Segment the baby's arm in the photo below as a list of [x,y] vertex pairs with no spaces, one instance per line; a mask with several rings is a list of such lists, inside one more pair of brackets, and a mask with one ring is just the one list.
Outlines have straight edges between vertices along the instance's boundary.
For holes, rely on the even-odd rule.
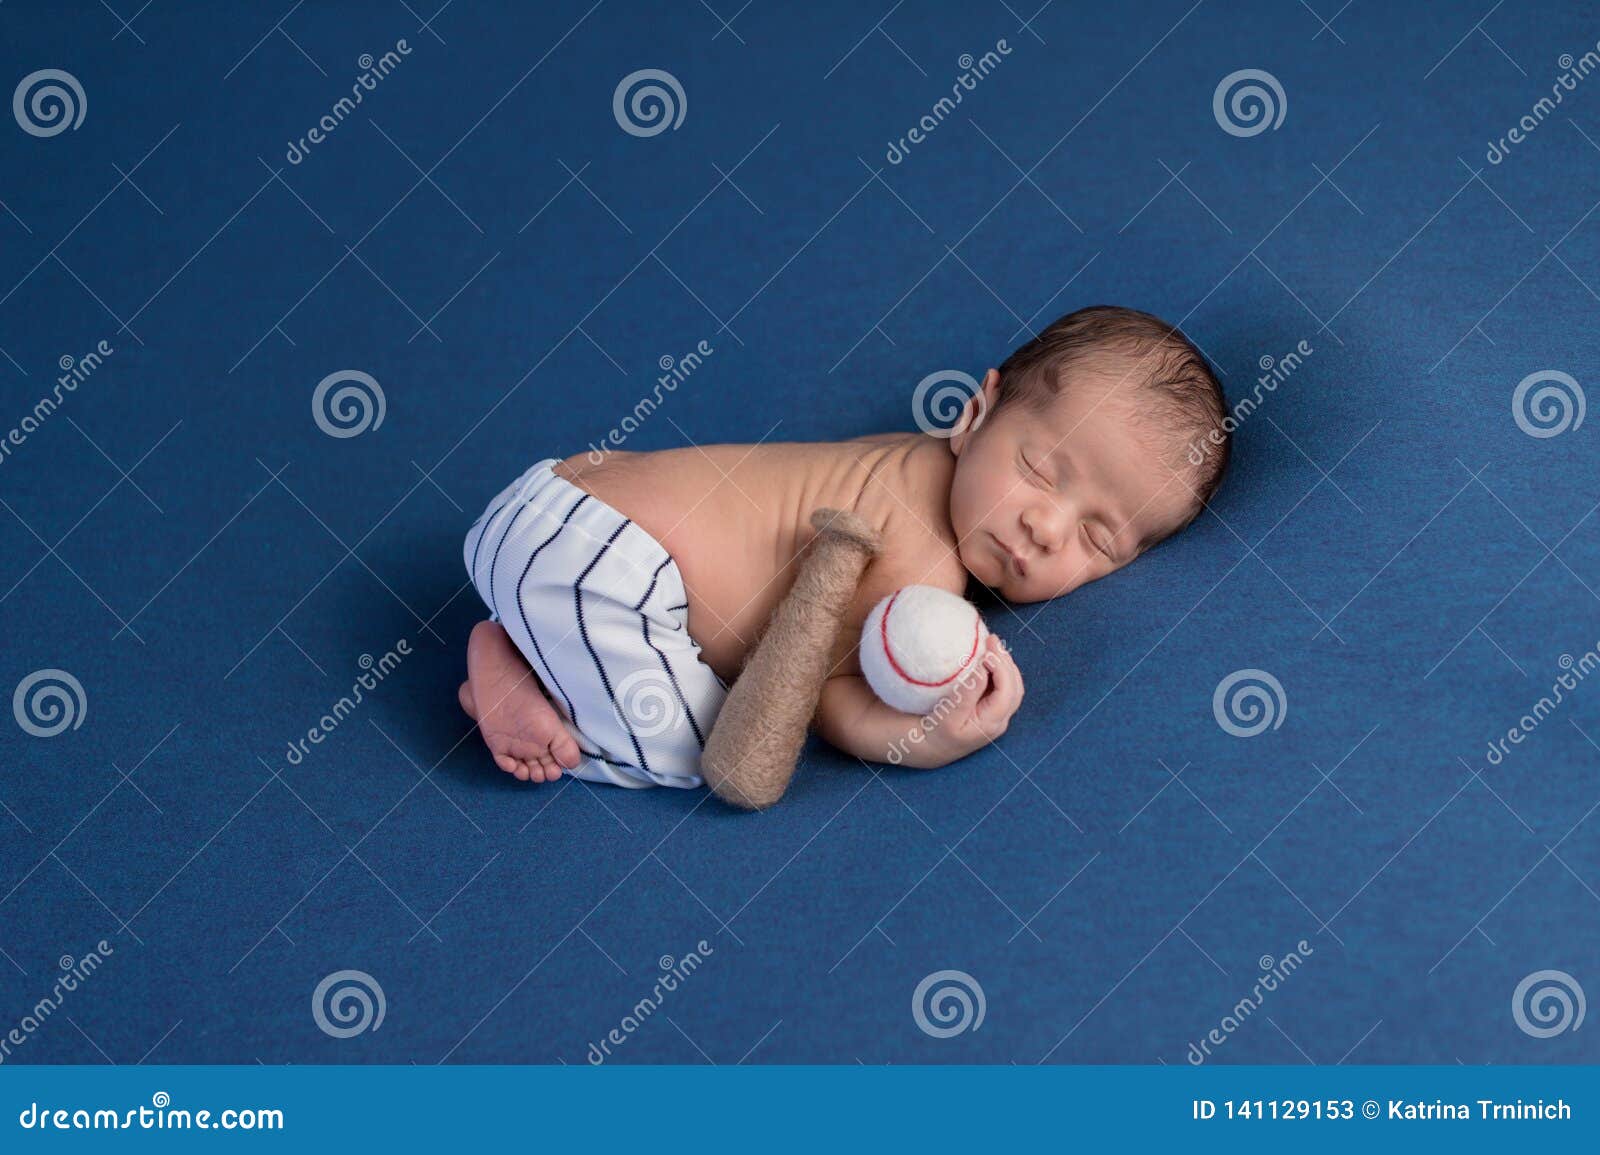
[[1019,669],[998,638],[991,634],[982,663],[960,680],[954,693],[925,717],[900,712],[882,703],[861,675],[839,674],[824,683],[815,718],[816,731],[829,743],[864,760],[928,769],[942,766],[984,747],[1004,733],[1025,692]]

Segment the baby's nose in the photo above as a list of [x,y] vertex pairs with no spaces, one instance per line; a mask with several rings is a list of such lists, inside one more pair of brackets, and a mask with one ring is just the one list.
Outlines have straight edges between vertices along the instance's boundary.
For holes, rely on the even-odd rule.
[[1029,513],[1024,515],[1023,522],[1026,532],[1037,548],[1046,553],[1056,552],[1061,546],[1064,531],[1063,527],[1064,519],[1057,515],[1049,515]]

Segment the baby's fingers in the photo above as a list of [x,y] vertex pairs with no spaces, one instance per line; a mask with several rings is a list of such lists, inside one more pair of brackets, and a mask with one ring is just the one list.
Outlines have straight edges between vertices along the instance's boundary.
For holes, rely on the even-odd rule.
[[950,691],[925,717],[935,720],[941,727],[949,727],[959,730],[964,729],[975,714],[976,709],[988,686],[991,672],[980,664],[976,664],[956,680]]
[[1010,650],[1002,643],[998,643],[999,653],[1007,668],[1011,679],[1015,684],[1017,695],[1019,702],[1025,693],[1024,679],[1018,666]]
[[955,693],[957,700],[967,704],[969,711],[976,701],[987,689],[997,662],[987,643],[979,660],[962,673],[956,682]]
[[1008,654],[1001,650],[998,654],[991,682],[987,691],[977,703],[976,712],[979,720],[988,728],[1001,730],[1019,706],[1023,695],[1023,688],[1020,672]]

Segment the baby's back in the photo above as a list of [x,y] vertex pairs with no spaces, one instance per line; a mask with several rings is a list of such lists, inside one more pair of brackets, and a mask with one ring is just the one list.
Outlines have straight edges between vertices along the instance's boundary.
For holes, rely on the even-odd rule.
[[927,452],[926,439],[916,434],[886,434],[839,442],[710,445],[641,453],[613,451],[597,464],[584,453],[565,459],[556,472],[624,514],[659,541],[677,563],[689,597],[690,635],[701,645],[703,659],[726,681],[735,678],[749,651],[794,580],[793,560],[811,537],[810,514],[820,506],[852,510],[882,532],[885,543],[883,555],[868,571],[835,657],[856,668],[846,653],[873,602],[899,585],[918,581],[964,592],[967,572],[953,553],[954,538],[948,521],[948,475],[940,476],[940,457]]

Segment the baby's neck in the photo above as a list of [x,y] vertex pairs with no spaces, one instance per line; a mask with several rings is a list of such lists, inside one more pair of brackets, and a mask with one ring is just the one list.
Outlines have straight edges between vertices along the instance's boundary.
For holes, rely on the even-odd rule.
[[942,499],[938,504],[945,528],[949,526],[949,496],[954,476],[956,459],[947,440],[923,434],[909,434],[904,451],[904,467],[922,492],[941,494]]
[[922,501],[918,503],[919,517],[926,519],[926,524],[943,538],[954,543],[954,531],[950,510],[950,496],[954,479],[956,459],[947,440],[921,433],[908,433],[901,444],[895,446],[892,456],[894,468],[904,477],[908,491],[922,496]]
[[[874,435],[856,440],[873,444],[876,451],[857,459],[891,489],[901,494],[900,502],[913,507],[919,520],[945,537],[953,538],[949,499],[955,472],[955,457],[947,440],[916,432],[899,432]],[[872,489],[879,482],[863,479],[865,489]]]

